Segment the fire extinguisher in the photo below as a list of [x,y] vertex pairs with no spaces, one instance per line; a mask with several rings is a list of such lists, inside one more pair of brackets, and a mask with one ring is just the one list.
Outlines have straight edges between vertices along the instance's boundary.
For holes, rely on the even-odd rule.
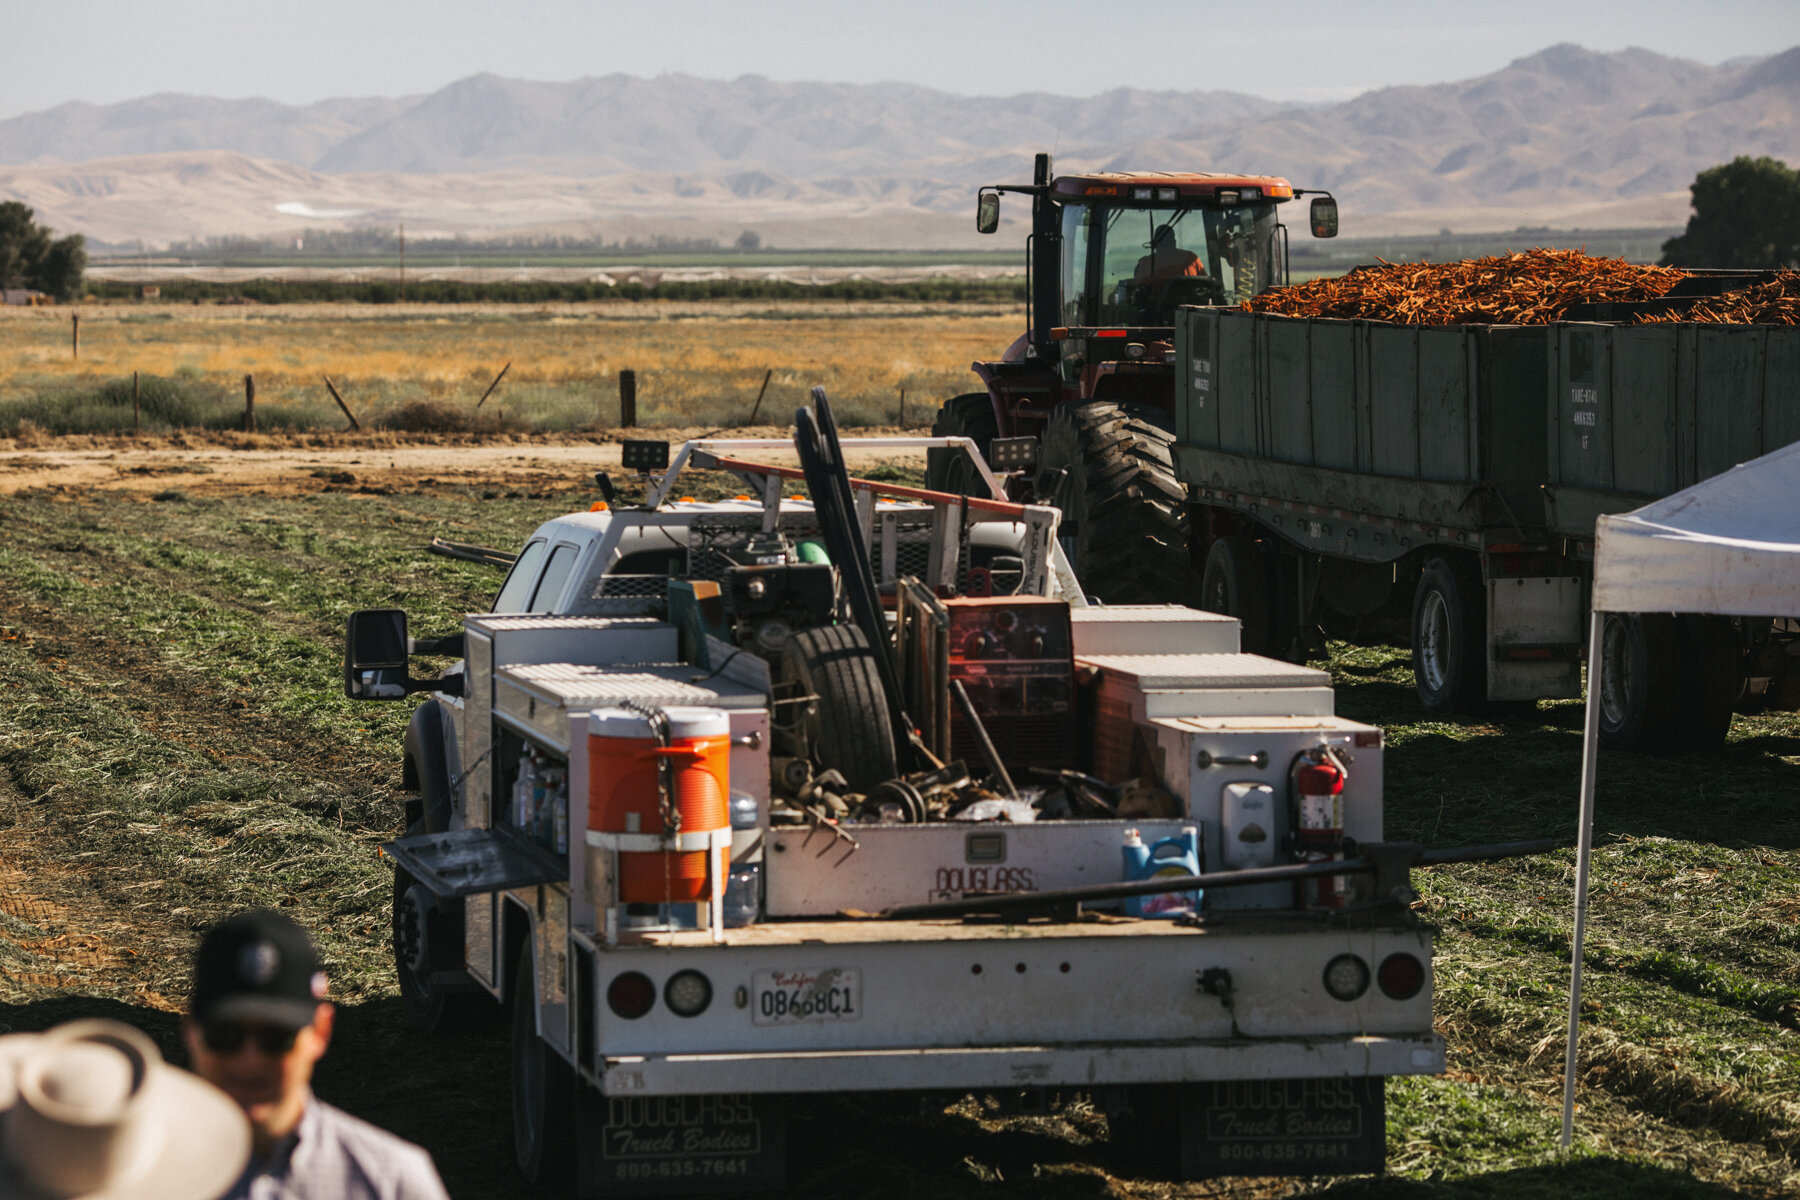
[[[1343,792],[1347,778],[1346,762],[1331,745],[1321,744],[1300,752],[1290,769],[1290,844],[1295,862],[1310,863],[1338,860],[1343,858]],[[1301,908],[1344,908],[1349,900],[1348,877],[1340,875],[1323,875],[1303,879],[1296,882],[1296,903]]]

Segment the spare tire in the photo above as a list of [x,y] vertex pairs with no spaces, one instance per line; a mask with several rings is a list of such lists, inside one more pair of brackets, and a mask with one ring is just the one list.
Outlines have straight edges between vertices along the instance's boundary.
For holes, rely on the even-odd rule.
[[898,775],[896,746],[874,654],[860,628],[848,625],[831,625],[795,632],[782,649],[782,678],[810,700],[784,716],[793,730],[795,756],[810,759],[817,771],[837,769],[854,792],[865,793]]
[[1189,603],[1197,600],[1200,588],[1188,555],[1189,519],[1185,488],[1176,480],[1171,450],[1174,438],[1171,415],[1152,405],[1138,402],[1098,401],[1056,408],[1042,438],[1037,478],[1039,502],[1053,504],[1062,511],[1061,539],[1085,593],[1107,603]]

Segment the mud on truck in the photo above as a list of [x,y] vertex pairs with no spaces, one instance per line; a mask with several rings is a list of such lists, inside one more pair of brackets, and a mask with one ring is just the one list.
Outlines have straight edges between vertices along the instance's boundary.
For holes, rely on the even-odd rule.
[[[401,610],[362,610],[348,624],[344,685],[352,699],[395,699],[426,692],[404,742],[410,831],[386,847],[394,870],[393,948],[403,999],[423,1029],[446,1034],[510,1005],[514,1149],[523,1175],[589,1196],[778,1187],[785,1177],[784,1102],[816,1093],[986,1094],[1013,1100],[1092,1096],[1135,1170],[1174,1176],[1374,1172],[1384,1162],[1384,1078],[1443,1070],[1444,1045],[1432,1026],[1432,937],[1412,911],[1407,871],[1433,854],[1382,842],[1382,730],[1337,717],[1324,672],[1239,652],[1237,621],[1189,608],[1087,605],[1057,541],[1058,510],[1013,503],[965,438],[838,441],[822,394],[796,417],[800,468],[757,462],[784,442],[689,441],[638,503],[551,519],[524,544],[493,606],[449,638],[412,640]],[[885,452],[955,450],[987,495],[951,494],[850,478],[843,445]],[[671,500],[684,469],[731,471],[746,489],[732,501]],[[408,657],[420,651],[461,656],[442,678],[414,679]],[[627,463],[668,465],[668,443],[629,443]]]
[[[984,389],[948,399],[934,420],[933,435],[970,437],[991,462],[1019,438],[1037,438],[1035,472],[1014,479],[1009,492],[1059,508],[1064,549],[1092,595],[1109,603],[1192,603],[1199,583],[1189,558],[1187,497],[1170,456],[1175,427],[1175,313],[1183,306],[1234,306],[1287,281],[1287,230],[1279,217],[1282,205],[1312,194],[1308,226],[1314,238],[1337,236],[1337,202],[1324,192],[1295,188],[1283,177],[1205,173],[1115,172],[1053,176],[1050,155],[1039,154],[1031,184],[985,186],[978,195],[977,229],[986,234],[998,229],[1001,193],[1021,193],[1031,197],[1027,330],[997,359],[971,365]],[[926,485],[951,492],[971,489],[965,460],[950,451],[933,453]],[[1030,445],[1013,452],[1030,462]]]

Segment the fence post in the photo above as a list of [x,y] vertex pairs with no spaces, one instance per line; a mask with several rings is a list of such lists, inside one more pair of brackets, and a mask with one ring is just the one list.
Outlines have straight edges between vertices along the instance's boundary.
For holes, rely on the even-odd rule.
[[247,373],[244,377],[245,400],[244,431],[249,432],[256,432],[255,403],[255,388],[253,376]]
[[133,401],[134,423],[134,437],[141,432],[140,413],[140,393],[139,372],[134,369],[133,378]]
[[637,424],[637,395],[635,370],[624,369],[619,372],[619,425],[625,428],[635,428]]
[[72,358],[79,359],[79,314],[75,313],[71,315]]

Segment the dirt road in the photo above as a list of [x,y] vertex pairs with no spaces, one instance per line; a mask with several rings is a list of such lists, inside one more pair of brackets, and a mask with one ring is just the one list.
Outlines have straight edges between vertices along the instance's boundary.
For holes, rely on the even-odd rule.
[[[407,491],[444,487],[480,487],[527,493],[590,481],[595,471],[619,472],[622,433],[608,432],[573,436],[538,435],[528,439],[328,435],[179,434],[166,437],[68,437],[31,440],[0,439],[0,496],[23,491],[101,489],[150,494],[178,489],[194,496],[217,496],[248,492],[270,495],[292,495],[338,488]],[[788,430],[772,426],[724,430],[647,430],[630,432],[678,443],[690,437],[786,438]],[[923,435],[929,429],[857,429],[858,436]],[[923,462],[923,455],[883,455],[903,464]]]

